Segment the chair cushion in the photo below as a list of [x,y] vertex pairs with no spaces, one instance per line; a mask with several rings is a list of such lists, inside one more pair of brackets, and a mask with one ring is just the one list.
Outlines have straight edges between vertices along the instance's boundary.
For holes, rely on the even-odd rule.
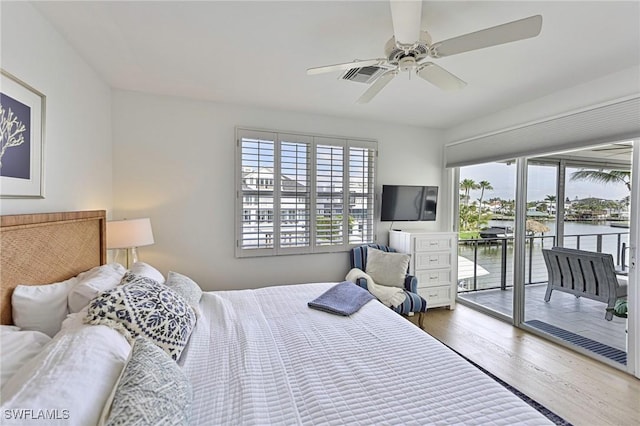
[[396,253],[386,252],[369,247],[367,257],[366,272],[373,279],[376,284],[404,288],[405,279],[410,259],[410,255],[405,253]]

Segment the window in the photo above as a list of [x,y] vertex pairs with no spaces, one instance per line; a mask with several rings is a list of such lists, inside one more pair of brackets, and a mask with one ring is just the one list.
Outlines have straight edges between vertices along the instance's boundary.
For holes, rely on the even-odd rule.
[[375,166],[377,142],[237,129],[237,166],[238,174],[236,178],[237,200],[236,255],[240,257],[338,251],[347,251],[350,246],[374,241],[374,198]]

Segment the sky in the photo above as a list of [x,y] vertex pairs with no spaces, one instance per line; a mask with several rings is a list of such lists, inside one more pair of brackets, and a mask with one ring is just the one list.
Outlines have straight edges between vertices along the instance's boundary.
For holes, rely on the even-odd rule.
[[[504,199],[515,199],[515,191],[516,169],[515,163],[510,165],[503,163],[488,163],[479,165],[463,167],[460,170],[460,180],[467,179],[473,179],[476,183],[485,180],[489,182],[494,189],[485,191],[484,200],[496,197]],[[567,176],[566,195],[570,200],[587,198],[592,197],[611,200],[620,200],[629,195],[629,191],[625,185],[621,183],[603,185],[591,182],[570,180],[571,173],[580,169],[567,167]],[[549,195],[555,195],[556,173],[556,167],[529,165],[527,201],[543,201]],[[473,190],[471,194],[471,199],[478,199],[480,195],[480,190]]]

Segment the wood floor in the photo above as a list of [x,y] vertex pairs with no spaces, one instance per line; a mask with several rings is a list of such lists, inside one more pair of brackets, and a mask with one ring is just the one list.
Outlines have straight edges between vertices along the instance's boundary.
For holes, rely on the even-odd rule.
[[424,330],[554,412],[576,426],[587,425],[640,425],[640,380],[623,372],[514,327],[509,324],[480,313],[464,306],[458,305],[455,310],[439,309],[429,310],[426,315]]

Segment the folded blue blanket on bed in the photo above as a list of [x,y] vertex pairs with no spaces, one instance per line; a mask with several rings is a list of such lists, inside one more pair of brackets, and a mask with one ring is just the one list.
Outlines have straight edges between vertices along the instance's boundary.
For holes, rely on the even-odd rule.
[[363,306],[371,300],[376,298],[366,290],[349,281],[344,281],[334,286],[312,301],[307,303],[309,307],[315,309],[338,315],[347,316],[357,312]]

